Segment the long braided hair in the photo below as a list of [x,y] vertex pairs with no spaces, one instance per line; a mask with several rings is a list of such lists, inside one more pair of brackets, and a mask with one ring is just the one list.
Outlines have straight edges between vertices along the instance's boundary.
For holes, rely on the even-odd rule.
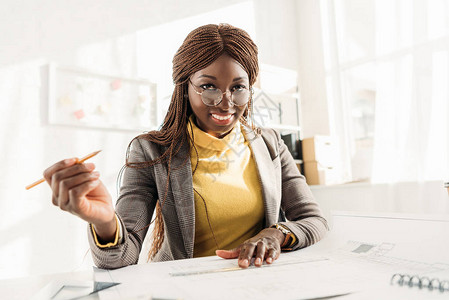
[[[164,227],[161,208],[167,196],[172,157],[178,153],[184,143],[188,143],[189,137],[187,130],[188,119],[192,113],[188,98],[188,81],[191,75],[200,70],[204,69],[225,53],[238,62],[248,74],[250,87],[255,83],[259,71],[258,60],[258,48],[247,33],[242,29],[226,24],[208,24],[200,27],[189,33],[181,46],[176,53],[173,59],[173,80],[175,85],[168,110],[160,130],[149,132],[138,136],[134,139],[145,139],[166,148],[160,157],[151,161],[134,163],[129,161],[130,145],[127,150],[126,167],[137,168],[143,168],[159,163],[168,163],[167,181],[163,200],[157,202],[156,209],[155,224],[152,239],[152,245],[148,255],[148,261],[155,257],[162,245],[164,237]],[[252,128],[257,134],[260,130],[255,127],[252,115],[252,100],[251,98],[240,120],[241,123]],[[142,230],[150,226],[151,223],[138,230]],[[188,155],[183,162],[188,162]]]

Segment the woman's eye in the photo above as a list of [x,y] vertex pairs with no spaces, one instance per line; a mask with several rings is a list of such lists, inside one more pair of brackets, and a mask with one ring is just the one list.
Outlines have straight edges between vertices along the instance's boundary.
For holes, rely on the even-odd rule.
[[201,87],[199,88],[202,88],[204,90],[211,89],[215,89],[215,86],[212,84],[203,84],[199,86]]
[[235,86],[231,89],[234,91],[246,89],[246,86],[242,85],[238,85],[236,86]]

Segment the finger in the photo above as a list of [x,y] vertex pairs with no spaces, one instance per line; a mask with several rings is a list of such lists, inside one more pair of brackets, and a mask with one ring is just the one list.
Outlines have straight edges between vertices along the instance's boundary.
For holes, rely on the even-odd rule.
[[51,178],[55,172],[56,172],[65,168],[69,167],[73,165],[77,162],[77,159],[75,158],[70,158],[58,162],[49,167],[45,170],[44,169],[43,175],[44,179],[50,184],[51,182]]
[[90,181],[94,181],[100,177],[100,173],[95,171],[90,173],[82,173],[62,180],[59,185],[59,192],[58,203],[59,207],[63,210],[67,210],[67,206],[69,203],[69,197],[68,192],[73,188],[83,183]]
[[85,182],[75,187],[71,188],[68,192],[69,199],[69,203],[67,204],[66,209],[71,212],[77,214],[84,211],[85,212],[86,201],[82,201],[88,193],[94,189],[100,184],[100,179],[95,179],[97,180],[89,181]]
[[261,239],[257,244],[257,251],[255,260],[254,264],[257,268],[258,267],[262,266],[265,255],[266,250],[266,246],[264,242]]
[[279,256],[280,252],[275,249],[271,248],[269,250],[268,248],[266,262],[269,264],[273,263]]
[[95,165],[91,163],[87,163],[85,164],[77,164],[70,166],[66,167],[55,172],[51,175],[50,184],[54,194],[58,199],[59,195],[60,188],[59,186],[61,181],[72,176],[82,173],[94,171]]
[[241,268],[246,268],[249,266],[251,259],[253,256],[256,245],[255,243],[251,243],[247,242],[242,246],[238,259],[238,263]]
[[62,169],[54,173],[53,174],[51,178],[52,182],[54,180],[59,181],[65,178],[71,177],[81,173],[87,173],[91,172],[95,169],[95,165],[92,163],[85,163],[81,164],[76,164],[72,166]]
[[235,248],[231,250],[217,250],[215,251],[216,255],[222,258],[227,259],[231,259],[236,258],[239,256],[240,250],[239,248]]

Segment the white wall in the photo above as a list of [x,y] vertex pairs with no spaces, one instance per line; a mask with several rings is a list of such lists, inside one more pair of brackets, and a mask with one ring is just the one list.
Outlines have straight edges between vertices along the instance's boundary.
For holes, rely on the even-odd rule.
[[317,135],[330,135],[328,100],[327,102],[321,23],[321,12],[320,1],[314,0],[285,0],[281,1],[265,0],[256,0],[254,4],[256,16],[256,24],[257,42],[260,49],[259,59],[263,63],[298,71],[298,84],[300,92],[301,111],[300,120],[302,128],[301,137],[305,138]]
[[314,0],[298,0],[296,3],[296,10],[297,30],[298,68],[299,86],[301,98],[301,124],[303,128],[302,133],[302,138],[306,138],[318,135],[330,135],[329,106],[326,91],[326,82],[324,62],[323,45],[321,25],[321,12],[320,1]]
[[117,0],[104,0],[90,1],[86,0],[72,1],[67,0],[63,1],[43,0],[37,1],[29,0],[23,1],[3,0],[0,12],[0,27],[2,31],[0,38],[0,65],[18,63],[28,60],[58,53],[79,46],[127,34],[162,23],[199,14],[243,1],[244,0],[229,0],[225,1],[217,0],[195,0],[187,2],[180,0],[146,1],[141,0],[132,2]]
[[258,0],[254,2],[254,7],[256,18],[256,32],[257,44],[259,48],[259,59],[262,63],[288,69],[296,69],[298,65],[297,30],[296,26],[297,20],[296,9],[297,1],[293,0],[274,1],[272,0]]

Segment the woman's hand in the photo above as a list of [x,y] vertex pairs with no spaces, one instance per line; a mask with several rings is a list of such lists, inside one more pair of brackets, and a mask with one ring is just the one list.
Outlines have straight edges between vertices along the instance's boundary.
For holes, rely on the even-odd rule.
[[44,178],[50,186],[53,192],[52,199],[53,204],[63,210],[69,212],[94,225],[97,235],[104,241],[113,239],[116,229],[115,212],[112,204],[111,197],[107,190],[99,178],[100,174],[94,170],[96,165],[89,163],[77,164],[77,159],[73,158],[64,160],[54,164],[44,171]]
[[258,267],[262,266],[264,259],[269,265],[279,257],[281,250],[280,246],[284,241],[284,234],[279,230],[275,228],[265,228],[252,238],[247,240],[236,248],[229,250],[217,250],[216,255],[222,258],[229,259],[238,257],[238,265],[242,268],[247,268],[251,261],[252,257],[255,257],[254,265]]

